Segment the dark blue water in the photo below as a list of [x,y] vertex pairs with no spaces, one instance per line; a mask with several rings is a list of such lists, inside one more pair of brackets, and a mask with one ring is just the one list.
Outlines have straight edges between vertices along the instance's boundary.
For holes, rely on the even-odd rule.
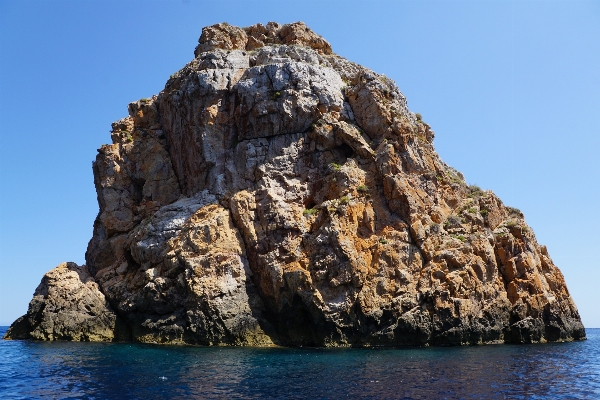
[[[502,345],[467,347],[391,349],[304,349],[218,348],[58,342],[0,341],[0,399],[70,398],[101,399],[205,398],[226,399],[270,398],[317,399],[357,398],[362,399],[466,399],[477,398],[538,399],[542,398],[589,399],[600,398],[600,329],[587,329],[588,341],[572,343],[533,345]],[[0,335],[4,335],[7,327],[0,327]]]

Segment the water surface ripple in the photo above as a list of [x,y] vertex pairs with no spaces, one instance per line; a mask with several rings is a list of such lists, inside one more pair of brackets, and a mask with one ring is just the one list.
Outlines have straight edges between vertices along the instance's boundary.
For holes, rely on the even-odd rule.
[[[92,343],[9,341],[0,340],[0,399],[152,399],[156,398],[229,399],[279,398],[308,399],[335,399],[343,397],[361,399],[478,399],[486,398],[515,399],[600,399],[600,329],[587,329],[587,341],[569,343],[534,345],[504,345],[391,349],[216,348]],[[7,327],[0,327],[0,335],[4,335]]]

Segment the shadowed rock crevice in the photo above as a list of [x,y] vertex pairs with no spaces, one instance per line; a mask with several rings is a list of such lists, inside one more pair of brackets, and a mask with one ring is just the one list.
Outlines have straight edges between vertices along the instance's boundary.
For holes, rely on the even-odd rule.
[[192,61],[171,76],[160,94],[131,103],[128,116],[112,124],[111,143],[100,147],[93,166],[99,209],[83,267],[64,264],[47,273],[31,303],[27,315],[14,322],[7,337],[47,340],[130,340],[153,343],[217,345],[362,346],[444,345],[584,340],[586,334],[563,277],[518,210],[504,205],[493,192],[467,185],[463,175],[444,163],[433,149],[434,132],[421,116],[410,111],[406,99],[392,80],[334,54],[329,43],[300,22],[282,25],[273,22],[241,28],[224,23],[204,28]]

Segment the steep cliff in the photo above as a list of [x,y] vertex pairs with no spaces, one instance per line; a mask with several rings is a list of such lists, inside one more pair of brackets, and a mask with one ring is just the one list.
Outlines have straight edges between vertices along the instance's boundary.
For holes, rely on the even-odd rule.
[[584,328],[561,274],[518,210],[506,206],[491,192],[466,184],[462,175],[442,162],[433,147],[434,133],[418,114],[410,112],[405,98],[392,80],[332,53],[328,43],[301,23],[282,25],[272,23],[242,28],[221,24],[204,28],[192,61],[170,78],[161,94],[129,104],[129,116],[112,124],[112,144],[100,147],[93,169],[100,210],[86,255],[86,267],[66,263],[47,273],[36,291],[27,314],[15,322],[7,334],[8,338],[111,340],[218,345],[273,345],[355,346],[565,341],[585,338]]

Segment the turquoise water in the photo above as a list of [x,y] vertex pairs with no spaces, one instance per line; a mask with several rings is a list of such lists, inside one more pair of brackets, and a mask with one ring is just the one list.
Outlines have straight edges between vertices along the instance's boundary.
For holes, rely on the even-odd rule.
[[[457,399],[504,398],[508,399],[575,398],[589,399],[600,398],[600,329],[587,329],[588,341],[570,343],[535,345],[497,345],[491,346],[388,349],[306,349],[219,348],[61,342],[0,341],[0,399],[49,399],[54,398],[113,399],[194,398],[235,399],[268,398],[319,399],[354,398],[365,399]],[[4,335],[7,327],[0,327],[0,335]]]

